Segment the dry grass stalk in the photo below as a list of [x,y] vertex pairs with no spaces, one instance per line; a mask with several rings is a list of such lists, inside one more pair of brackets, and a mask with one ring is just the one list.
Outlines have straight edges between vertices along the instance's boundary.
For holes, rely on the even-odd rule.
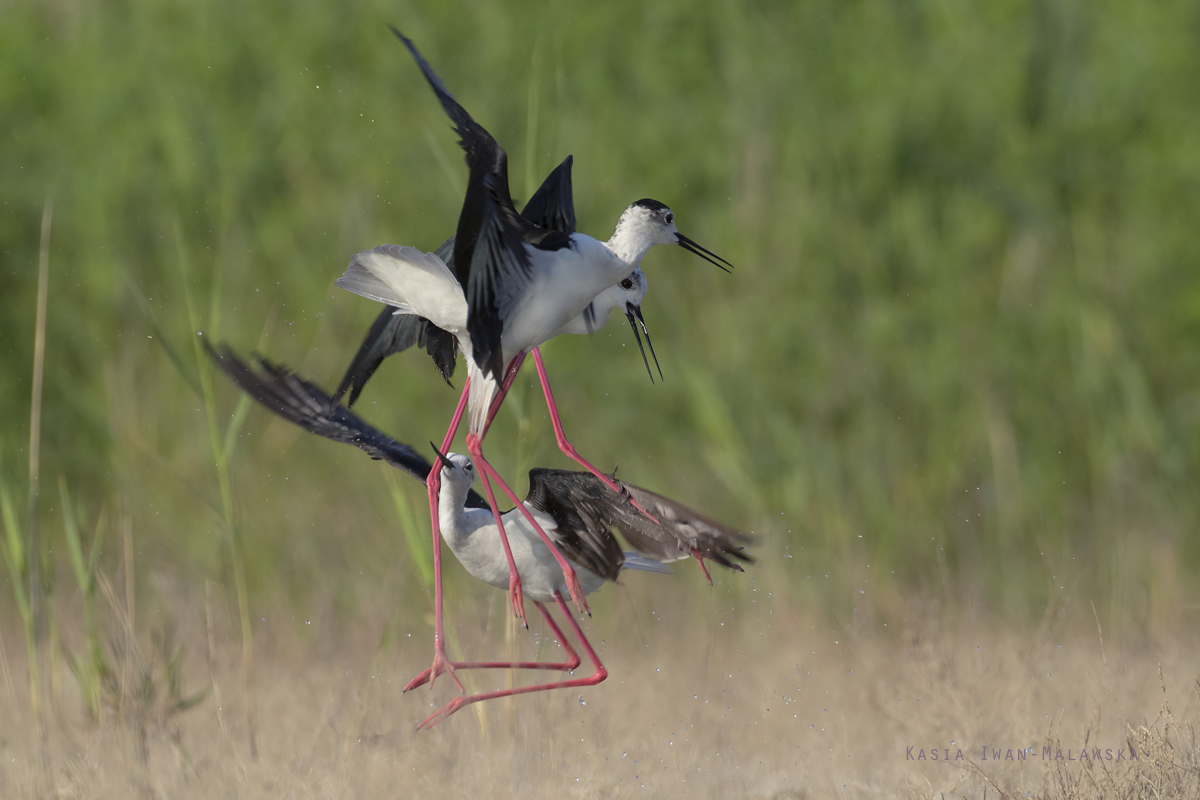
[[[1104,666],[1086,600],[1053,631],[1016,631],[989,619],[960,620],[925,603],[888,617],[889,627],[848,627],[759,591],[756,604],[718,584],[709,607],[715,626],[673,592],[681,587],[635,581],[615,590],[631,597],[597,596],[596,616],[585,624],[611,671],[609,680],[587,692],[533,695],[514,702],[514,713],[458,714],[429,732],[416,733],[415,723],[455,693],[449,682],[401,696],[398,689],[428,662],[426,627],[403,615],[395,645],[380,641],[390,618],[368,625],[323,615],[321,631],[289,627],[290,609],[267,612],[271,643],[260,652],[262,748],[257,763],[222,730],[215,714],[180,715],[184,672],[207,669],[202,654],[190,665],[168,638],[154,633],[156,655],[127,669],[133,676],[120,722],[133,738],[115,738],[101,726],[88,725],[82,708],[52,733],[52,751],[62,794],[98,798],[125,797],[130,786],[149,785],[159,797],[386,796],[398,785],[456,795],[488,794],[501,785],[526,798],[675,796],[768,798],[999,797],[1081,800],[1086,798],[1193,797],[1200,793],[1200,752],[1193,733],[1200,701],[1177,688],[1191,686],[1200,647],[1178,631],[1160,631],[1136,645],[1107,644]],[[482,657],[504,652],[506,606],[479,593],[450,610],[462,653]],[[184,598],[167,613],[186,621],[180,639],[204,649],[209,629],[197,603]],[[32,772],[0,772],[0,796],[17,796]],[[553,644],[519,630],[515,649],[525,657]],[[7,744],[16,763],[37,764],[33,741]],[[480,690],[504,685],[506,674],[478,671],[471,678]],[[1080,747],[1113,749],[1114,759],[1080,759]],[[217,679],[234,680],[240,667],[214,660]],[[124,605],[109,585],[104,590],[121,625]],[[225,697],[236,717],[241,697]],[[1114,758],[1133,747],[1139,759]],[[381,592],[379,608],[394,601]],[[521,671],[520,684],[537,677]]]
[[219,683],[216,674],[216,648],[213,621],[212,601],[213,597],[212,583],[211,579],[205,579],[205,614],[207,663],[211,688],[216,706],[216,714],[219,728],[222,733],[227,735],[228,731],[225,721]]

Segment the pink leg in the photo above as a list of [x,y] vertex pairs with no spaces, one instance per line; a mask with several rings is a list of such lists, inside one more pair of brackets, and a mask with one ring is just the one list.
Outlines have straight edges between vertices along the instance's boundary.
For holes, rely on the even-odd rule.
[[[595,685],[606,679],[607,671],[601,662],[560,595],[556,592],[554,598],[595,668],[595,673],[586,678],[540,684],[503,690],[456,698],[423,721],[417,728],[431,727],[462,708],[473,703],[496,698],[549,690]],[[543,612],[549,618],[548,612],[543,608]]]
[[642,514],[648,519],[658,525],[659,521],[628,495],[628,492],[611,478],[600,471],[580,456],[565,436],[557,410],[539,349],[535,346],[532,351],[536,366],[550,414],[557,442],[561,451],[575,461],[600,480],[609,488],[627,500]]
[[[562,568],[570,595],[582,612],[591,614],[573,568],[519,500],[482,454],[482,441],[512,385],[527,355],[523,352],[512,359],[507,367],[501,387],[489,410],[482,435],[477,436],[468,432],[467,440],[468,450],[480,470],[486,490],[491,490],[487,479],[493,479],[506,495],[530,522],[546,544]],[[510,556],[510,597],[515,596],[516,607],[520,608],[520,576]],[[500,515],[494,510],[495,519],[507,554],[510,553],[507,537]],[[495,501],[489,493],[489,503],[496,509]],[[524,620],[523,612],[518,611],[518,615]]]
[[[524,627],[529,628],[523,606],[521,579],[513,558],[501,516],[487,474],[482,472],[481,476],[488,501],[492,509],[495,522],[500,532],[500,536],[510,571],[510,605]],[[499,391],[493,400],[484,425],[484,436],[502,404],[526,356],[522,352],[510,362]],[[472,441],[469,434],[468,442]],[[415,680],[411,685],[417,685]]]
[[691,548],[691,554],[697,561],[709,585],[712,586],[713,582],[709,573],[704,563],[704,558],[696,548]]
[[511,388],[517,374],[527,356],[526,352],[522,352],[509,363],[500,391],[494,400],[487,416],[483,430],[479,437],[481,442],[486,435],[488,430],[502,403]]
[[[488,476],[495,482],[540,536],[562,569],[569,593],[581,612],[591,614],[573,568],[537,522],[524,504],[517,497],[513,491],[503,480],[483,455],[479,439],[472,433],[467,434],[467,446],[476,466],[480,469],[485,480],[486,489]],[[507,537],[502,524],[498,522],[502,542],[507,543]],[[510,569],[515,577],[515,569],[510,560]]]
[[[441,578],[441,542],[439,518],[440,464],[435,462],[426,479],[431,512],[435,594],[435,651],[433,664],[428,673],[431,688],[437,676],[443,672],[448,672],[460,690],[466,691],[453,671],[453,667],[445,652],[445,644],[442,583]],[[452,443],[467,405],[470,382],[469,377],[464,385],[463,392],[442,445],[442,451],[446,452]],[[410,683],[409,688],[420,684]]]
[[[431,688],[438,675],[448,671],[461,691],[466,691],[454,673],[454,663],[446,656],[445,649],[443,598],[441,578],[441,543],[439,517],[440,468],[435,464],[426,479],[430,505],[434,561],[435,599],[435,652],[433,666],[408,684],[403,691],[414,688],[428,680]],[[523,608],[520,579],[496,506],[490,485],[484,475],[485,491],[502,534],[502,539],[510,569],[510,597],[514,610],[528,628]],[[485,433],[498,411],[526,357],[524,352],[510,362],[499,394],[494,400],[485,424]],[[442,452],[448,452],[460,424],[468,402],[470,383],[469,377],[465,382],[462,394],[441,448]]]
[[[562,662],[452,662],[453,669],[532,669],[572,671],[580,665],[581,660],[542,603],[535,601],[535,604],[541,612],[557,640],[569,656],[569,661]],[[431,674],[431,670],[426,670],[406,687],[404,692],[423,684]]]
[[[481,471],[481,477],[488,502],[492,510],[494,520],[500,533],[500,538],[510,571],[510,584],[509,593],[510,605],[524,627],[528,627],[523,605],[522,590],[522,583],[513,557],[504,526],[487,472]],[[472,454],[477,464],[481,462],[486,463],[481,454],[475,458],[472,448],[473,435],[468,433],[468,449]]]

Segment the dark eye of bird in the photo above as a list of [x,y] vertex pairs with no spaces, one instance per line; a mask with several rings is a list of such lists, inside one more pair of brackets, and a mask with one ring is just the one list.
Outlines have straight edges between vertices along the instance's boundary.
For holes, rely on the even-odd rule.
[[670,224],[673,223],[673,218],[674,220],[673,214],[669,213],[665,216],[665,220],[666,224]]
[[622,280],[620,284],[621,287],[626,290],[629,290],[633,288],[633,281],[629,278],[625,278],[627,279]]

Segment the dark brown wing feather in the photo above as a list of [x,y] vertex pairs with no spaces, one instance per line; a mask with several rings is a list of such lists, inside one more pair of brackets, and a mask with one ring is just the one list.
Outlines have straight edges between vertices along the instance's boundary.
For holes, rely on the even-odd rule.
[[529,472],[530,488],[526,503],[552,517],[556,524],[555,531],[547,532],[567,559],[609,580],[616,580],[624,563],[624,555],[615,537],[603,520],[597,519],[590,508],[579,509],[572,495],[572,476],[589,474],[537,468]]
[[[648,555],[656,555],[665,560],[673,560],[690,556],[693,549],[703,558],[710,559],[725,567],[741,571],[738,561],[753,562],[753,557],[744,551],[744,546],[753,542],[752,537],[728,527],[676,501],[632,484],[621,482],[632,498],[658,519],[661,524],[657,525],[647,519],[628,503],[617,498],[611,502],[613,523],[635,549]],[[610,494],[614,494],[597,481]]]
[[[633,498],[660,521],[658,525],[647,519],[628,502],[617,495],[590,473],[547,469],[530,470],[530,492],[527,502],[554,517],[564,538],[576,537],[591,554],[621,552],[611,531],[615,527],[636,551],[659,560],[671,561],[689,557],[694,550],[702,557],[729,568],[742,571],[738,561],[752,562],[753,558],[743,549],[752,539],[676,501],[632,484],[622,483]],[[607,577],[611,575],[589,566],[594,571]]]

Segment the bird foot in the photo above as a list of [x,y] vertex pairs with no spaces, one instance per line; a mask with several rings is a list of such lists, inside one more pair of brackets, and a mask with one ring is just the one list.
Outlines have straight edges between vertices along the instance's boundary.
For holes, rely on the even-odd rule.
[[591,613],[585,597],[574,570],[564,571],[564,576],[570,596],[576,605],[580,612],[585,614],[590,617]]
[[528,625],[524,610],[523,601],[522,583],[518,574],[514,572],[510,576],[510,604],[515,614],[520,620],[523,627],[528,629]]
[[455,673],[455,663],[447,658],[442,645],[439,643],[435,645],[435,653],[432,666],[417,676],[404,687],[403,694],[428,682],[431,689],[438,676],[442,674],[449,674],[460,691],[465,694],[465,689]]
[[428,717],[417,726],[417,730],[421,730],[430,728],[451,715],[472,701],[466,697],[458,697],[439,709]]

